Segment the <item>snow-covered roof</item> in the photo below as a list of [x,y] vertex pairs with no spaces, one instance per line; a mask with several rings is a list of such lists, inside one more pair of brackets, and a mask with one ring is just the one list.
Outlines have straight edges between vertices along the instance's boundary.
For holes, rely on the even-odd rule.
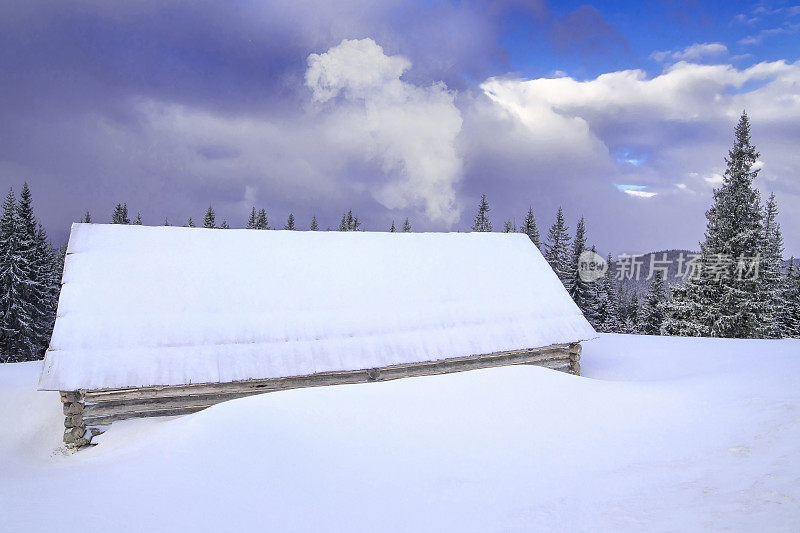
[[272,231],[73,224],[69,242],[56,324],[40,377],[40,388],[47,390],[95,389],[237,381],[379,367],[587,340],[596,335],[540,253],[525,235],[492,233],[404,233]]

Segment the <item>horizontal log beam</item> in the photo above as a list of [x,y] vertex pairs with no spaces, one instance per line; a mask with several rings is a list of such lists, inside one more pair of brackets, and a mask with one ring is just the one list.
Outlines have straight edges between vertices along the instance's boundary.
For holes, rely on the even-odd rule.
[[554,345],[542,348],[495,353],[478,356],[445,359],[437,361],[399,365],[394,365],[373,369],[317,373],[311,375],[240,381],[225,383],[213,383],[172,386],[158,386],[137,388],[85,391],[84,400],[87,405],[118,401],[126,402],[131,400],[190,395],[243,394],[251,394],[306,387],[358,383],[370,381],[382,381],[403,378],[463,371],[515,364],[543,363],[550,360],[569,357],[569,347],[565,345]]

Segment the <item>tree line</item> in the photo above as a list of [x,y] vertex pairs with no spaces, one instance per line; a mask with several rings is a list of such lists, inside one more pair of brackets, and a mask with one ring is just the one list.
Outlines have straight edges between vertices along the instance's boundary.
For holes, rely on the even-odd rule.
[[[596,247],[587,247],[585,218],[579,218],[574,237],[570,233],[560,206],[543,244],[536,223],[533,208],[528,209],[521,229],[540,250],[570,295],[588,320],[598,331],[658,335],[701,336],[739,338],[773,338],[800,337],[800,267],[793,257],[785,262],[782,233],[777,219],[779,206],[773,193],[763,205],[759,191],[752,185],[760,169],[755,167],[759,154],[751,140],[749,117],[744,112],[734,130],[734,144],[725,160],[727,165],[722,185],[714,191],[712,207],[706,212],[707,226],[694,274],[670,288],[661,271],[655,272],[640,304],[637,292],[628,291],[617,282],[615,263],[609,253],[606,262],[608,267],[601,280],[587,281],[581,277],[581,254]],[[471,231],[492,231],[488,202],[484,194],[480,201]],[[504,232],[517,232],[515,224],[509,220],[504,223]]]
[[[599,279],[587,280],[581,276],[581,254],[596,247],[588,245],[586,220],[581,216],[572,235],[560,206],[543,241],[532,206],[527,211],[519,229],[511,219],[503,223],[503,231],[525,233],[542,254],[583,314],[598,331],[641,334],[749,338],[800,337],[800,264],[793,258],[785,262],[781,229],[777,221],[778,205],[773,193],[764,204],[753,182],[760,169],[754,168],[759,155],[751,140],[749,117],[743,113],[736,127],[734,143],[726,158],[727,167],[722,185],[714,191],[712,207],[706,212],[707,224],[694,275],[671,287],[660,271],[655,272],[646,292],[641,296],[618,282],[613,255],[607,254],[605,271]],[[4,199],[0,221],[0,363],[40,359],[48,346],[55,319],[66,249],[54,249],[34,212],[31,192],[26,182],[17,198],[12,188]],[[483,194],[470,230],[477,232],[493,232],[489,202]],[[117,204],[112,211],[111,224],[143,224],[140,213],[131,221],[126,203]],[[245,229],[271,230],[265,209],[252,208]],[[338,231],[363,231],[361,220],[350,209],[342,215]],[[209,206],[202,219],[202,228],[230,229],[224,218],[218,226],[214,207]],[[290,213],[282,229],[298,230],[295,216]],[[399,231],[411,232],[411,223],[406,217]],[[319,231],[317,217],[313,216],[308,230]],[[81,221],[91,223],[91,214],[87,211]],[[184,226],[195,227],[191,216]],[[388,231],[398,231],[393,220]]]

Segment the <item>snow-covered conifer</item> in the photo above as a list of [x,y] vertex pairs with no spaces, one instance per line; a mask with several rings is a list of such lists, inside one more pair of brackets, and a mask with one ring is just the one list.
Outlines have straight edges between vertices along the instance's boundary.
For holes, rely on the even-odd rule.
[[408,217],[407,216],[403,224],[402,230],[405,234],[406,233],[412,232],[412,227],[411,225]]
[[310,231],[318,231],[319,229],[317,220],[315,214],[314,216],[313,214],[311,223],[309,227]]
[[112,224],[130,224],[130,220],[128,216],[127,204],[119,204],[119,202],[116,206],[112,215]]
[[760,294],[765,303],[763,321],[766,330],[764,335],[768,338],[783,338],[781,314],[785,308],[784,297],[784,290],[783,239],[777,218],[778,214],[777,202],[774,193],[769,198],[764,211],[764,229],[762,259],[762,270],[760,274],[761,289]]
[[483,194],[478,207],[478,211],[475,217],[472,229],[473,232],[490,232],[493,230],[491,221],[489,218],[488,214],[491,209],[489,205],[485,194]]
[[26,251],[19,241],[22,235],[14,192],[10,189],[2,205],[2,217],[0,217],[0,356],[3,362],[25,361],[35,351],[36,347],[29,333],[34,329],[34,310],[26,298],[27,285],[32,277],[33,266],[26,255]]
[[294,217],[292,213],[291,212],[288,216],[287,221],[284,227],[285,230],[294,230],[296,229],[295,225],[295,221]]
[[246,229],[256,229],[256,223],[257,219],[256,210],[254,206],[253,205],[251,212],[251,213],[246,226]]
[[210,229],[216,228],[216,215],[212,205],[209,205],[204,215],[203,222],[203,227]]
[[533,209],[534,208],[530,207],[525,217],[523,224],[520,228],[520,232],[524,233],[529,236],[530,240],[541,250],[541,241],[540,234],[537,227]]
[[255,221],[255,229],[264,230],[270,229],[268,223],[267,215],[265,209],[263,208],[258,211]]
[[391,225],[389,231],[390,232],[396,232],[396,229],[394,220],[392,220]]
[[515,224],[513,220],[510,219],[504,222],[503,231],[505,233],[516,233],[517,229]]
[[654,275],[639,312],[638,329],[640,333],[650,335],[660,335],[665,317],[665,310],[667,302],[667,290],[665,285],[662,270],[657,270]]
[[133,223],[135,225],[142,225],[142,221],[140,212],[137,212],[137,216]]
[[570,264],[569,246],[571,238],[569,235],[562,209],[560,206],[557,213],[556,220],[549,230],[547,239],[545,257],[551,267],[558,276],[564,286],[568,288]]

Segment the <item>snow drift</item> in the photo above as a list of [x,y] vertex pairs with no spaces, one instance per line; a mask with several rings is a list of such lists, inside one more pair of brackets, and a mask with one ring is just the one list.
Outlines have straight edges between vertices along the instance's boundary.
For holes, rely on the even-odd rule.
[[261,379],[437,360],[585,340],[596,335],[535,246],[522,234],[470,233],[389,233],[262,231],[113,225],[73,224],[68,247],[57,320],[39,384],[45,390],[100,389]]
[[91,527],[111,531],[592,531],[797,531],[800,514],[800,340],[761,341],[604,335],[584,344],[583,377],[524,365],[368,384],[291,390],[234,400],[182,418],[119,421],[97,439],[98,446],[75,453],[62,452],[59,423],[62,417],[57,393],[35,391],[39,363],[0,365],[0,405],[17,405],[19,417],[0,434],[0,531],[47,531]]

